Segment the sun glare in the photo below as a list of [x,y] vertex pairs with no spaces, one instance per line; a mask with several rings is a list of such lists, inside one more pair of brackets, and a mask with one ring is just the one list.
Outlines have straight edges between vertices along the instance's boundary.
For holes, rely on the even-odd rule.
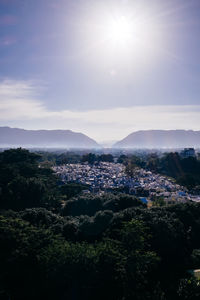
[[102,20],[102,27],[101,36],[106,42],[108,46],[112,47],[123,48],[121,49],[131,48],[135,51],[139,51],[139,52],[145,48],[146,50],[154,41],[154,35],[155,27],[153,22],[148,22],[148,18],[140,16],[130,17],[127,15],[122,15],[118,15],[112,16],[106,20]]
[[164,47],[163,38],[160,32],[160,23],[157,21],[156,14],[153,10],[146,6],[139,5],[116,5],[113,1],[113,6],[98,5],[93,10],[88,9],[81,23],[81,30],[82,38],[80,39],[81,43],[81,47],[85,46],[88,60],[95,68],[99,67],[102,68],[109,67],[110,70],[118,68],[131,68],[133,65],[135,71],[138,65],[141,70],[143,65],[148,66],[159,60],[160,50],[160,45]]
[[112,40],[116,42],[124,42],[130,40],[132,35],[132,29],[131,22],[127,20],[124,16],[122,16],[117,19],[114,19],[109,22],[107,30],[108,30],[108,37]]

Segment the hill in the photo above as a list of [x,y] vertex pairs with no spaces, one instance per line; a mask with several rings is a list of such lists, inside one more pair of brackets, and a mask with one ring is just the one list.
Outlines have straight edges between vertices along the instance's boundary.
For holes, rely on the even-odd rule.
[[0,127],[0,146],[2,147],[15,146],[20,147],[18,146],[29,147],[57,147],[80,148],[95,148],[99,147],[96,141],[81,133],[74,132],[70,130],[27,130],[16,128],[4,127]]
[[200,131],[186,130],[147,130],[145,131],[140,131],[134,132],[130,134],[122,140],[115,143],[113,147],[118,148],[172,148],[195,147],[200,147]]

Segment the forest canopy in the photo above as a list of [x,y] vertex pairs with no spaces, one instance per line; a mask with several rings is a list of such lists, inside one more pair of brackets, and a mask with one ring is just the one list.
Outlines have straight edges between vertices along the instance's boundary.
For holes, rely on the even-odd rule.
[[200,298],[200,287],[199,282],[193,274],[193,270],[200,268],[200,204],[191,202],[161,207],[147,208],[137,197],[119,193],[112,193],[101,195],[83,195],[78,186],[69,186],[65,188],[51,170],[46,167],[41,167],[41,157],[24,149],[12,149],[0,153],[0,244],[0,299],[11,300],[39,299],[78,300],[102,299],[115,300],[157,300],[185,299],[196,300]]

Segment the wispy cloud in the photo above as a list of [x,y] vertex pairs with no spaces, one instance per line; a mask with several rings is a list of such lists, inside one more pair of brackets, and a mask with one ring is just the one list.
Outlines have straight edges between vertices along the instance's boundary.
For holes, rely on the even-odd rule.
[[7,121],[11,120],[30,119],[34,119],[41,118],[49,114],[40,101],[36,100],[36,97],[38,96],[37,89],[33,81],[28,81],[3,80],[0,84],[0,119]]
[[113,109],[100,110],[80,111],[61,110],[50,111],[40,99],[40,87],[32,81],[23,81],[5,80],[0,83],[0,125],[13,125],[17,127],[22,127],[34,129],[54,129],[58,128],[65,129],[71,129],[77,131],[81,131],[100,141],[108,139],[114,140],[120,139],[132,132],[137,130],[154,129],[189,129],[200,130],[200,105],[193,106],[191,105],[181,106],[177,105],[171,106],[148,106],[120,107]]

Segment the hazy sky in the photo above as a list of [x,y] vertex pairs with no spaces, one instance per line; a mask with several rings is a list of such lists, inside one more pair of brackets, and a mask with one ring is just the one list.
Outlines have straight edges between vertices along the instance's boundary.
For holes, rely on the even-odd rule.
[[91,0],[0,0],[0,126],[7,126],[31,129],[69,129],[85,133],[98,141],[111,140],[117,140],[136,130],[143,129],[191,129],[200,130],[200,0],[121,0],[117,1]]

